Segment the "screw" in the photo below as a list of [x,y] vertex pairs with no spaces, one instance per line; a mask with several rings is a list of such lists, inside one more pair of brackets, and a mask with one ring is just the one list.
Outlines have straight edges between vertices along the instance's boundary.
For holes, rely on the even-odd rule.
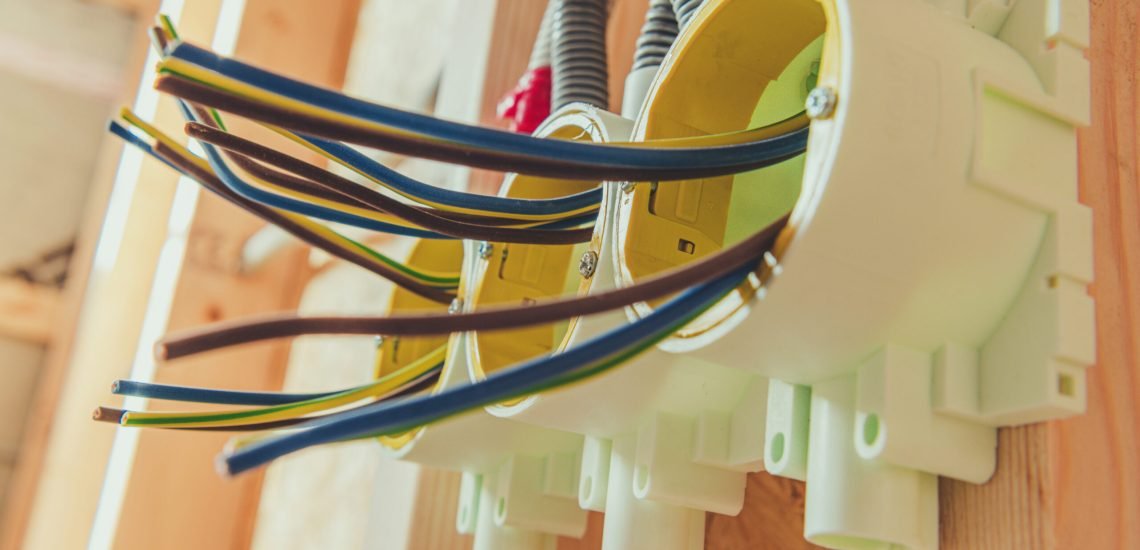
[[478,247],[478,253],[479,257],[483,259],[487,259],[491,257],[494,248],[493,244],[487,241],[481,241]]
[[579,266],[579,272],[583,277],[588,279],[594,275],[598,262],[598,254],[590,249],[581,256]]
[[452,300],[448,308],[448,314],[454,314],[458,313],[462,310],[464,303],[463,299],[457,297]]
[[631,193],[635,189],[636,183],[627,181],[621,183],[621,190],[625,193]]
[[807,98],[805,104],[805,108],[808,116],[812,119],[826,119],[831,117],[834,112],[837,101],[836,92],[832,88],[824,86],[820,86],[812,89]]
[[378,348],[382,347],[385,341],[384,336],[380,335],[378,335],[374,337],[374,339],[375,347]]

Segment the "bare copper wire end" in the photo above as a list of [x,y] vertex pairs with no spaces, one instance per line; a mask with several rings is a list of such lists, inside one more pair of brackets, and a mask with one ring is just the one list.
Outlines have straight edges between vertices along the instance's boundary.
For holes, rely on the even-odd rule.
[[92,419],[96,421],[119,424],[124,416],[126,411],[115,408],[101,406],[96,408],[92,415]]

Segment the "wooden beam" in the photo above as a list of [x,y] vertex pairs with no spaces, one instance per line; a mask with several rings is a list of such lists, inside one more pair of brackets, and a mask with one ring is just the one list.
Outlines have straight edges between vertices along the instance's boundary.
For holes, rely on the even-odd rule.
[[0,278],[0,336],[6,336],[39,344],[48,344],[52,339],[55,332],[61,298],[61,293],[58,289],[35,285],[12,278]]
[[1096,302],[1097,364],[1087,372],[1087,414],[1072,419],[1005,430],[1000,435],[997,476],[985,486],[942,481],[942,548],[1140,548],[1140,493],[1135,490],[1140,484],[1140,222],[1140,99],[1140,44],[1134,28],[1140,17],[1140,0],[1109,0],[1091,3],[1091,44],[1086,56],[1091,62],[1092,126],[1079,131],[1080,199],[1094,210],[1094,278],[1091,290]]
[[[115,433],[90,429],[89,408],[105,396],[108,381],[128,373],[146,306],[146,289],[150,287],[157,258],[162,247],[176,176],[159,163],[143,163],[139,176],[140,184],[128,198],[128,205],[116,214],[117,220],[135,231],[124,233],[113,265],[94,266],[94,257],[99,242],[124,148],[119,140],[107,136],[101,145],[61,302],[55,335],[42,365],[0,519],[0,550],[72,548],[83,547],[96,509],[104,468]],[[218,3],[206,0],[189,3],[180,21],[183,30],[203,34],[213,27]],[[145,65],[149,41],[141,31],[130,39],[132,52],[123,74],[132,75],[131,87],[149,67]],[[172,103],[159,107],[158,122],[179,116]],[[119,101],[130,105],[136,92],[130,88]]]
[[[264,471],[253,472],[235,479],[221,478],[214,469],[214,459],[232,434],[190,434],[157,430],[141,432],[113,547],[159,549],[204,548],[248,548],[252,542]],[[248,238],[264,226],[260,221],[216,197],[203,194],[191,225],[185,262],[174,297],[169,324],[171,331],[269,311],[293,310],[311,272],[307,265],[308,247],[289,246],[250,273],[240,270],[240,254]],[[303,0],[248,0],[235,51],[237,57],[318,84],[333,87],[341,86],[359,11],[359,0],[332,0],[316,3]],[[272,390],[281,389],[290,347],[289,341],[279,341],[182,360],[159,368],[154,380],[162,383],[245,389]],[[256,130],[253,124],[231,117],[226,122],[232,131],[248,136]],[[153,403],[152,408],[187,408],[185,404]]]

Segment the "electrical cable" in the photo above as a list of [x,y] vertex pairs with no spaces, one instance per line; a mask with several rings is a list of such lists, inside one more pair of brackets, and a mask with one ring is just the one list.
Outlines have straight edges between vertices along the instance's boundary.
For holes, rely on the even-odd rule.
[[305,133],[466,165],[545,176],[584,179],[645,181],[686,179],[724,175],[764,167],[798,154],[806,148],[807,118],[794,117],[803,125],[790,132],[757,140],[735,141],[762,129],[686,139],[685,143],[719,143],[728,139],[729,145],[663,147],[652,143],[617,145],[537,138],[504,131],[460,124],[377,105],[277,75],[180,42],[160,64],[162,75],[155,84],[158,89],[249,118],[284,126]]
[[154,425],[188,427],[212,427],[240,425],[278,420],[285,418],[298,418],[309,414],[343,407],[360,401],[382,397],[434,370],[442,369],[447,347],[441,346],[409,364],[368,384],[329,395],[301,401],[251,409],[241,409],[185,412],[151,411],[126,411],[119,423],[125,426],[149,426]]
[[649,277],[633,285],[579,297],[540,301],[523,307],[497,307],[457,314],[407,314],[382,317],[304,317],[291,314],[255,317],[251,319],[219,323],[166,336],[155,348],[159,358],[169,360],[226,347],[270,339],[313,334],[410,335],[442,335],[454,332],[502,330],[552,322],[621,308],[636,303],[662,298],[751,262],[768,250],[787,220],[785,216],[737,244],[680,267]]
[[255,468],[290,453],[316,445],[342,440],[400,433],[476,408],[535,392],[552,383],[560,386],[599,374],[637,355],[673,333],[736,288],[753,269],[747,265],[688,290],[637,322],[619,327],[557,354],[530,360],[491,374],[481,382],[447,389],[433,395],[411,398],[399,402],[370,405],[342,413],[334,417],[305,424],[301,430],[251,443],[223,457],[226,473],[233,475]]
[[[345,167],[403,197],[427,206],[459,214],[488,215],[500,215],[527,221],[562,219],[562,222],[549,226],[551,228],[571,226],[593,220],[602,196],[600,187],[568,196],[548,199],[526,199],[477,194],[437,187],[406,176],[341,143],[296,134],[285,129],[262,123],[268,128],[328,159]],[[164,57],[171,41],[178,37],[167,17],[159,16],[164,27],[152,27],[151,34],[157,51]],[[224,126],[216,111],[211,111],[212,117],[224,131]],[[546,49],[549,58],[549,44]]]
[[[569,244],[587,241],[593,233],[591,229],[548,230],[538,229],[484,229],[468,224],[456,224],[428,214],[433,220],[428,221],[425,215],[381,195],[390,207],[401,208],[403,213],[417,218],[422,222],[436,225],[443,224],[448,226],[450,234],[442,234],[406,225],[404,220],[378,218],[376,211],[351,205],[338,209],[337,205],[308,194],[294,192],[280,183],[288,185],[290,181],[271,181],[252,178],[253,184],[239,177],[227,164],[221,153],[207,141],[201,141],[207,158],[219,179],[235,192],[246,198],[272,207],[326,220],[379,231],[423,238],[468,238],[506,242],[525,242],[545,244]],[[187,118],[199,121],[212,121],[204,110],[194,114],[187,110]],[[231,145],[236,145],[233,140],[223,136],[214,136],[225,140]],[[363,189],[350,181],[345,180],[352,188]],[[188,130],[196,130],[193,125]]]
[[[371,270],[378,275],[384,276],[394,270],[426,285],[449,289],[455,289],[459,281],[458,274],[449,274],[410,268],[332,230],[289,212],[280,212],[257,203],[243,200],[223,185],[216,189],[206,186],[212,192],[271,223],[278,224],[283,217],[291,227],[299,232],[293,234],[338,258],[344,259]],[[122,110],[124,119],[172,152],[176,152],[188,165],[194,165],[213,179],[213,172],[208,164],[181,145],[128,110]],[[182,173],[182,175],[194,178],[190,173],[156,154],[155,149],[130,131],[112,121],[111,128],[112,134],[119,136]],[[200,185],[206,185],[206,181],[199,180]]]
[[[257,431],[270,430],[290,427],[314,420],[329,417],[337,413],[323,414],[236,425],[185,427],[171,425],[167,426],[152,426],[158,428],[197,431]],[[437,384],[443,369],[434,369],[395,391],[377,399],[377,401],[384,401],[402,398],[431,389]],[[119,424],[124,416],[128,411],[111,407],[99,406],[91,417],[98,421]],[[205,391],[227,391],[225,390],[207,390],[203,388],[189,388],[178,386],[167,386],[165,387]],[[165,386],[160,384],[149,384],[149,386]],[[271,394],[273,392],[248,392]],[[155,395],[153,398],[166,399]],[[212,403],[214,401],[194,401]],[[186,399],[178,399],[182,401],[193,401]],[[140,382],[132,382],[136,384],[145,384]],[[335,393],[331,391],[328,395]]]
[[333,161],[400,195],[425,205],[456,212],[474,212],[506,216],[522,220],[542,220],[577,215],[596,213],[602,197],[602,190],[598,188],[571,195],[549,199],[524,199],[462,192],[433,186],[407,177],[379,163],[355,149],[341,143],[310,136],[298,135],[283,129],[270,126],[275,130]]
[[[432,287],[451,288],[458,287],[458,273],[445,273],[414,269],[393,260],[364,245],[303,217],[287,212],[281,212],[256,202],[244,199],[223,185],[224,193],[218,192],[222,197],[233,202],[233,196],[243,200],[237,203],[244,208],[251,205],[258,207],[258,212],[250,212],[265,218],[262,214],[273,215],[275,219],[285,218],[294,225],[301,225],[305,232],[323,237],[325,244],[305,241],[343,259],[347,259],[342,254],[349,254],[370,263],[377,264],[377,268],[385,272],[394,270]],[[168,149],[178,153],[184,160],[209,174],[211,178],[217,179],[206,161],[192,154],[183,146],[127,109],[123,109],[120,114],[128,122]],[[159,158],[151,146],[124,129],[116,129],[116,123],[111,123],[111,132],[125,138],[128,142]],[[171,164],[169,160],[160,158],[165,163],[186,175],[185,170]],[[186,113],[190,109],[180,102]]]
[[421,296],[442,303],[449,303],[454,296],[444,290],[457,284],[458,277],[442,277],[422,273],[403,266],[361,244],[351,240],[300,216],[278,211],[236,195],[217,179],[204,161],[194,162],[194,156],[175,142],[168,143],[159,138],[153,147],[135,136],[128,130],[112,122],[112,132],[119,136],[127,138],[130,143],[153,155],[216,194],[264,220],[278,226],[306,243],[326,251],[332,255],[369,270]]
[[[418,226],[455,238],[514,243],[541,244],[571,244],[589,241],[593,234],[592,227],[583,229],[555,230],[485,226],[450,220],[416,208],[361,186],[351,181],[295,158],[229,133],[198,123],[187,123],[185,130],[187,135],[197,140],[257,161],[274,166],[382,212],[386,212]],[[276,183],[276,173],[266,172],[267,180]]]
[[[143,382],[131,380],[117,380],[112,385],[112,394],[170,401],[249,406],[269,406],[293,403],[331,396],[352,389],[361,389],[364,385],[353,388],[332,391],[312,393],[264,392],[227,390]],[[390,395],[394,397],[430,388],[439,375],[439,371],[431,371]]]
[[[459,141],[434,140],[429,136],[393,132],[390,128],[362,118],[352,118],[333,111],[314,115],[296,111],[307,107],[303,102],[288,99],[288,108],[244,97],[187,79],[184,75],[173,73],[156,78],[156,88],[166,93],[248,118],[277,125],[311,136],[323,137],[408,155],[475,167],[563,179],[619,181],[665,181],[713,177],[764,168],[801,154],[806,148],[808,125],[806,116],[797,115],[784,122],[796,124],[789,132],[753,141],[704,147],[653,145],[598,144],[556,139],[538,138],[493,129],[445,123],[471,134],[492,133],[486,138],[479,136],[480,149]],[[769,133],[765,127],[707,137],[732,140],[757,130],[764,134]],[[353,105],[367,105],[425,119],[430,118],[353,100]],[[530,141],[513,143],[501,135]],[[688,143],[700,138],[685,138],[683,142]],[[491,144],[492,138],[503,145]]]

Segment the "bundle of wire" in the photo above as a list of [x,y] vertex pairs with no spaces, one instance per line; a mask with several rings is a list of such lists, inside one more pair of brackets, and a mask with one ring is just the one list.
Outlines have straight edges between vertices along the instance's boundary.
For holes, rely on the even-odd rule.
[[723,134],[632,144],[600,144],[534,137],[499,130],[456,123],[371,103],[292,79],[217,54],[185,42],[176,41],[165,46],[156,87],[172,95],[301,134],[311,146],[332,156],[323,137],[410,155],[483,168],[552,177],[597,180],[664,181],[725,175],[766,167],[802,153],[806,147],[808,118],[802,113],[774,125]]
[[[601,144],[538,138],[449,122],[377,105],[286,78],[182,42],[166,18],[154,34],[163,57],[156,87],[179,97],[189,135],[203,145],[204,159],[125,110],[123,119],[144,135],[113,122],[112,131],[220,196],[313,245],[389,279],[409,291],[443,304],[452,300],[459,275],[418,270],[395,261],[324,226],[312,218],[419,238],[468,238],[540,244],[567,244],[589,240],[600,197],[599,190],[548,200],[523,200],[447,191],[413,180],[377,163],[344,142],[472,166],[566,179],[663,181],[724,175],[765,167],[800,154],[806,146],[807,120],[802,113],[774,125],[724,134],[641,143]],[[157,349],[164,360],[264,339],[310,334],[436,335],[472,330],[501,330],[568,319],[674,296],[650,315],[555,355],[539,357],[494,373],[481,382],[426,395],[421,392],[435,384],[445,352],[443,347],[372,383],[340,391],[299,394],[221,390],[121,381],[113,389],[118,394],[191,402],[237,405],[254,408],[205,412],[149,412],[99,408],[95,418],[125,425],[197,430],[292,430],[235,448],[225,460],[228,473],[239,473],[305,447],[335,441],[401,433],[478,407],[576,382],[619,365],[672,334],[738,287],[754,272],[785,222],[786,217],[741,242],[702,259],[626,287],[591,295],[546,301],[523,307],[498,307],[468,313],[316,318],[281,316],[223,324],[165,339]],[[385,192],[365,187],[296,158],[229,133],[216,109],[247,117],[378,184]]]

